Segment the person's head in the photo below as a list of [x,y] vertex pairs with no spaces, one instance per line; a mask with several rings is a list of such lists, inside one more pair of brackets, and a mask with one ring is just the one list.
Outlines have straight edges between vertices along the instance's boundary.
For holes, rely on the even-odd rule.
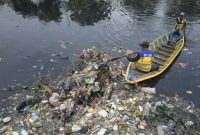
[[180,13],[180,17],[181,21],[185,16],[185,13],[183,12]]
[[149,43],[148,42],[144,42],[139,45],[142,49],[143,50],[148,50],[149,48]]

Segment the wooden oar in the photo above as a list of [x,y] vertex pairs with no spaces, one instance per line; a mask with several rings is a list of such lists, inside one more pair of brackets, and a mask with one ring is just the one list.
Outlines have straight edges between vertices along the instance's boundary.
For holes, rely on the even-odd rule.
[[[116,57],[109,60],[108,62],[110,62],[120,59],[127,56],[123,55],[122,56]],[[133,53],[127,54],[130,55],[135,54],[139,52],[135,52]]]

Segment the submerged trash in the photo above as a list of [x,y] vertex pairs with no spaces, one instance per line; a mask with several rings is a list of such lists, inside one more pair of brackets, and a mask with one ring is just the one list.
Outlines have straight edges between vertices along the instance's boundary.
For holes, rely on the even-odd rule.
[[185,69],[188,65],[187,63],[178,63],[178,66],[181,68]]

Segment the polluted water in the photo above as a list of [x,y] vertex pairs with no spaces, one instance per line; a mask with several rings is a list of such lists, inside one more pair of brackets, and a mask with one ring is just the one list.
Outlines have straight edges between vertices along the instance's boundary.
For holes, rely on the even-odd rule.
[[[5,135],[75,135],[79,135],[83,134],[88,135],[153,135],[200,135],[200,110],[191,102],[184,99],[177,95],[170,97],[163,95],[156,96],[156,89],[148,87],[125,87],[124,78],[125,67],[122,60],[110,61],[112,57],[110,52],[106,50],[99,50],[93,47],[82,51],[76,58],[73,64],[73,68],[66,70],[65,74],[58,76],[55,80],[51,80],[47,77],[43,77],[34,83],[30,88],[31,90],[24,100],[15,107],[12,115],[7,115],[6,111],[2,110],[0,117],[0,134]],[[119,53],[123,52],[123,49],[113,48]]]

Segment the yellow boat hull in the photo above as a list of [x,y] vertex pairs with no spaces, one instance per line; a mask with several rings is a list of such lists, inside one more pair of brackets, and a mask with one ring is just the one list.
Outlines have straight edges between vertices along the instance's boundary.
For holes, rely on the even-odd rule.
[[170,33],[159,37],[152,42],[150,44],[150,50],[154,50],[156,54],[156,55],[153,60],[153,64],[154,63],[159,65],[159,69],[157,71],[153,71],[148,73],[140,73],[140,74],[136,76],[132,75],[131,77],[131,71],[136,70],[133,72],[140,72],[135,69],[133,69],[135,63],[131,62],[129,63],[126,71],[125,80],[127,84],[131,84],[140,82],[153,78],[162,74],[172,63],[181,51],[184,45],[184,37],[178,33],[176,34],[178,35],[174,35],[172,41],[177,41],[174,46],[169,46],[167,43],[169,39],[171,33]]

